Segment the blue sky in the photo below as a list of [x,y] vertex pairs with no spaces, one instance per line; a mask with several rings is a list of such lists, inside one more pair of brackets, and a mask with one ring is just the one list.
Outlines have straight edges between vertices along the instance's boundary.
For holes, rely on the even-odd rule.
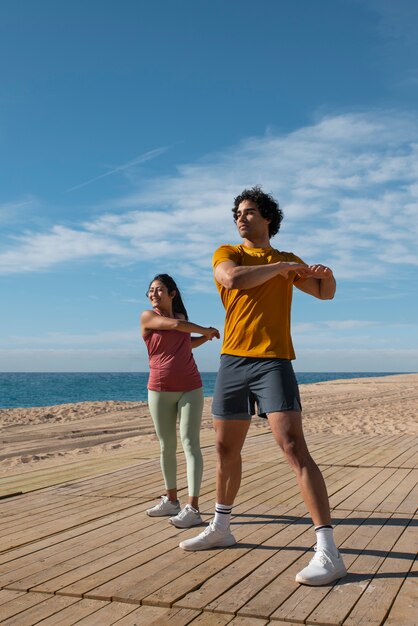
[[[170,272],[180,285],[192,322],[222,327],[224,314],[211,275],[211,255],[219,244],[239,242],[230,214],[233,199],[244,187],[259,184],[278,198],[285,215],[281,230],[271,243],[280,250],[293,251],[309,263],[320,262],[332,266],[339,284],[335,300],[323,303],[295,290],[292,324],[298,371],[418,371],[417,301],[418,231],[418,39],[418,4],[413,0],[295,0],[221,0],[88,0],[59,3],[52,0],[4,0],[0,5],[0,291],[0,371],[147,371],[147,358],[138,327],[139,312],[148,306],[144,295],[150,278],[157,272]],[[210,342],[195,352],[201,371],[217,370],[220,342]]]

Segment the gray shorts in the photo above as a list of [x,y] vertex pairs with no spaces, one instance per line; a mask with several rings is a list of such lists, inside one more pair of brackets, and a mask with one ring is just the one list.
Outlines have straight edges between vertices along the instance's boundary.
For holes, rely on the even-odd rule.
[[301,404],[298,386],[291,361],[287,359],[270,359],[232,356],[223,354],[221,358],[221,362],[216,381],[212,407],[212,413],[215,418],[229,420],[250,420],[251,416],[256,414],[256,404],[258,416],[266,418],[269,413],[288,410],[301,411]]

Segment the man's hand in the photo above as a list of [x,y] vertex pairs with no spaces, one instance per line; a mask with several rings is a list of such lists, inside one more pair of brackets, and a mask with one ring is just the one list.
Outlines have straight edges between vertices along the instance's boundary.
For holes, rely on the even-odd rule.
[[332,270],[328,267],[320,264],[311,265],[306,268],[308,273],[304,275],[316,278],[332,278],[333,274]]
[[308,265],[295,262],[277,262],[276,264],[280,269],[280,274],[287,278],[290,271],[294,271],[301,277],[307,277],[312,275]]
[[332,299],[334,297],[336,289],[336,282],[332,271],[329,267],[319,264],[313,264],[315,265],[306,266],[306,273],[301,275],[305,280],[296,282],[295,286],[302,291],[322,300]]

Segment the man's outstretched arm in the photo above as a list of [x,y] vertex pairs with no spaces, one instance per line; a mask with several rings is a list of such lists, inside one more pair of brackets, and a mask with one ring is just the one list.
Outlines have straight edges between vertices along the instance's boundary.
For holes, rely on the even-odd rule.
[[322,300],[333,299],[336,291],[336,282],[332,270],[324,265],[316,264],[307,267],[306,278],[302,281],[298,281],[294,283],[297,288],[306,293]]
[[237,265],[234,261],[223,261],[216,266],[214,274],[216,280],[227,289],[247,289],[259,286],[275,276],[280,275],[287,277],[289,271],[294,271],[302,277],[308,275],[306,264],[291,262],[277,262],[264,265],[246,266]]

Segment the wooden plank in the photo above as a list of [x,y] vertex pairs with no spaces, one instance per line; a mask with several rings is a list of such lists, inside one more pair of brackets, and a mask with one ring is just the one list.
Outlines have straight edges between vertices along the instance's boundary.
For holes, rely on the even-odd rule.
[[350,568],[350,576],[337,582],[322,601],[309,615],[307,622],[311,624],[342,624],[354,607],[368,587],[374,575],[390,552],[407,525],[408,521],[404,519],[398,524],[396,519],[390,518],[384,526],[378,527],[378,531],[354,561]]
[[402,502],[398,505],[397,510],[400,513],[411,513],[412,515],[416,515],[418,510],[417,508],[418,502],[418,484],[416,484]]
[[60,517],[50,524],[37,524],[32,527],[14,534],[10,534],[2,539],[2,545],[4,550],[14,548],[26,543],[33,542],[52,534],[60,533],[65,530],[74,526],[79,526],[95,519],[109,514],[115,511],[128,509],[133,504],[128,501],[112,499],[104,499],[100,502],[96,501],[92,503],[81,512],[77,512],[71,515]]
[[[144,532],[144,522],[138,514],[127,515],[124,520],[120,520],[90,531],[67,539],[63,536],[60,543],[61,550],[57,550],[56,544],[48,545],[42,549],[34,547],[32,552],[18,557],[3,564],[0,570],[0,585],[4,586],[40,571],[44,572],[56,564],[64,562],[86,552],[91,553],[95,549],[111,542],[117,543],[115,549],[120,549],[124,543],[128,543],[135,537],[135,533],[139,531],[147,533],[147,528]],[[129,531],[126,530],[128,524]]]
[[385,622],[385,626],[399,626],[403,625],[414,626],[418,626],[418,587],[417,583],[418,569],[418,558],[414,563],[412,568],[405,581],[391,609],[388,617]]
[[[282,620],[299,621],[288,614],[298,603],[296,596],[301,601],[306,589],[295,582],[295,574],[305,566],[313,554],[305,551],[316,541],[313,535],[310,545],[301,550],[299,545],[290,546],[290,550],[286,548],[271,560],[270,566],[275,568],[274,574],[270,581],[252,597],[239,609],[238,614],[242,615]],[[378,530],[375,524],[371,523],[366,519],[363,524],[359,524],[359,517],[358,512],[352,512],[347,516],[347,520],[340,523],[335,529],[336,544],[340,545],[345,561],[348,566],[355,557],[346,552],[355,545],[361,548],[366,545]],[[317,588],[319,595],[328,592],[330,588]],[[292,598],[281,613],[281,606],[285,604],[288,598]]]
[[[227,624],[229,625],[231,621],[231,616],[227,615],[214,615],[210,613],[202,613],[191,622],[192,626],[224,626]],[[158,624],[158,626],[163,626],[163,624]]]
[[[42,626],[71,626],[88,616],[95,616],[103,606],[109,606],[110,603],[101,601],[96,601],[85,599],[81,599],[62,609],[41,621]],[[95,621],[95,625],[101,624],[104,626],[105,622]],[[130,606],[130,610],[134,610],[134,606]],[[122,610],[119,615],[123,615]],[[124,605],[123,607],[130,605]],[[111,622],[107,622],[108,625]]]
[[[261,619],[248,618],[239,616],[234,618],[229,622],[228,621],[228,626],[266,626],[269,624],[269,620]],[[276,622],[274,626],[292,626],[291,624],[282,622]],[[299,624],[296,626],[300,626]]]
[[417,467],[418,447],[418,442],[416,441],[417,437],[411,438],[410,444],[407,449],[403,451],[392,461],[387,465],[389,466],[404,467],[413,469]]
[[383,501],[390,496],[395,489],[401,490],[403,481],[407,477],[411,470],[403,469],[395,469],[390,477],[389,475],[383,484],[381,484],[372,491],[369,495],[361,504],[361,509],[372,510],[379,510]]
[[[181,611],[169,609],[165,609],[158,607],[142,606],[130,612],[119,620],[115,620],[115,622],[99,621],[93,622],[84,620],[78,623],[77,626],[96,626],[99,624],[111,624],[116,623],[120,626],[181,626],[185,626],[193,622],[193,618],[200,614],[195,611]],[[106,620],[108,616],[98,615],[96,619]],[[123,603],[111,603],[120,605]]]
[[381,503],[381,504],[375,507],[376,511],[394,512],[399,510],[403,502],[404,503],[402,512],[414,514],[418,503],[418,493],[416,499],[411,501],[411,506],[407,508],[408,497],[412,490],[418,486],[418,470],[407,470],[409,473],[405,475],[399,484]]
[[78,600],[74,598],[56,597],[50,597],[50,598],[22,612],[17,616],[12,617],[2,622],[3,626],[32,626],[44,619],[50,618],[52,616],[58,614],[61,610],[78,602]]
[[78,462],[72,463],[60,470],[56,467],[52,467],[47,470],[43,469],[38,474],[37,470],[33,470],[29,473],[16,474],[0,479],[0,498],[17,492],[21,492],[25,493],[33,491],[85,477],[106,474],[125,466],[134,466],[138,463],[138,459],[132,455],[131,457],[116,457],[107,459],[99,458],[90,460],[81,464]]
[[[76,622],[75,621],[69,623],[68,626],[72,626],[77,622],[77,626],[109,626],[115,623],[119,623],[121,619],[133,612],[138,608],[133,604],[114,602],[104,602],[96,600],[84,599],[80,602],[89,602],[93,605],[96,603],[102,606],[102,608],[84,616]],[[57,626],[57,624],[52,622],[50,626]]]
[[[400,537],[386,557],[366,589],[344,622],[344,626],[380,626],[384,621],[397,597],[404,580],[409,574],[414,563],[418,548],[418,528],[412,523],[408,524],[408,520],[399,516],[394,516],[391,521],[402,523],[407,526]],[[405,594],[404,602],[409,603]],[[418,605],[416,605],[416,615],[418,615]],[[407,624],[408,622],[398,622],[398,626],[403,623]]]
[[[149,595],[164,585],[192,570],[203,562],[209,568],[209,561],[216,559],[219,571],[252,548],[255,537],[262,527],[267,525],[261,521],[259,529],[258,525],[239,524],[234,529],[234,533],[237,539],[243,545],[238,545],[230,550],[215,550],[199,552],[184,552],[178,548],[178,538],[175,537],[167,548],[160,547],[160,555],[148,561],[144,567],[138,567],[118,576],[84,594],[85,597],[104,598],[111,597],[115,599],[140,602],[144,597]],[[138,579],[142,580],[139,588]],[[174,549],[168,550],[169,546]],[[272,532],[270,527],[268,532]],[[192,530],[196,534],[196,529]]]
[[[30,589],[36,591],[63,592],[69,595],[81,596],[82,592],[78,593],[72,589],[78,584],[82,586],[87,583],[87,590],[91,576],[95,580],[104,574],[106,579],[108,571],[125,571],[133,563],[134,567],[138,562],[142,563],[153,557],[154,553],[158,553],[165,539],[170,539],[173,532],[170,527],[160,533],[147,536],[139,536],[134,540],[130,538],[127,546],[118,548],[118,544],[98,547],[94,552],[75,556],[74,558],[54,566],[45,570],[41,570],[29,577],[8,585],[9,588],[20,589]],[[111,600],[111,596],[105,599]]]
[[5,620],[18,615],[27,609],[52,597],[48,594],[29,594],[23,593],[18,595],[17,595],[1,605],[1,624]]
[[[228,626],[267,626],[269,623],[266,619],[255,619],[252,617],[238,617],[233,618],[229,623],[228,621]],[[275,626],[288,626],[292,626],[288,621],[286,625],[283,622],[276,622]],[[300,624],[297,625],[300,626]]]
[[[179,606],[183,606],[181,602],[183,597],[192,595],[198,602],[197,608],[204,608],[221,593],[232,587],[236,590],[236,585],[240,583],[243,579],[249,581],[249,575],[254,582],[252,573],[264,562],[268,560],[283,547],[305,532],[307,520],[305,519],[303,524],[293,520],[267,524],[256,528],[255,532],[246,538],[246,544],[254,540],[250,538],[255,535],[255,539],[260,545],[248,550],[238,559],[235,554],[235,550],[231,550],[232,556],[230,566],[223,561],[221,569],[219,563],[220,559],[216,557],[195,567],[192,572],[177,577],[165,586],[160,588],[142,600],[143,604],[157,604],[161,606],[170,606],[179,601]],[[235,613],[235,610],[222,604],[222,613]],[[215,610],[210,606],[208,610]]]
[[78,538],[82,541],[83,535],[98,529],[107,527],[118,523],[122,520],[126,520],[129,524],[129,518],[133,515],[143,512],[143,506],[138,506],[133,504],[129,509],[117,511],[107,516],[87,522],[82,526],[71,528],[55,535],[49,536],[39,540],[35,543],[31,543],[0,553],[0,565],[37,552],[44,549],[69,540]]
[[367,511],[374,510],[363,506],[364,501],[378,488],[388,480],[396,470],[392,468],[381,469],[376,475],[374,467],[369,469],[359,470],[362,475],[363,471],[368,479],[365,481],[360,476],[354,485],[349,486],[339,494],[337,501],[333,500],[332,505],[334,507],[342,508],[350,510],[360,510]]
[[23,592],[1,589],[0,592],[0,613],[1,611],[1,605],[14,599],[20,597],[23,593]]
[[[216,611],[227,611],[252,617],[262,617],[255,614],[248,615],[245,608],[241,613],[242,608],[249,604],[252,599],[274,581],[278,580],[280,584],[280,590],[284,597],[292,596],[298,586],[295,582],[295,574],[304,567],[309,556],[306,555],[305,550],[313,545],[315,538],[314,531],[310,528],[301,536],[296,538],[287,545],[282,545],[279,552],[263,564],[248,577],[244,579],[233,587],[228,589],[207,605],[205,609]],[[343,541],[349,533],[353,533],[353,528],[342,520],[340,525],[336,527],[335,534],[337,542]],[[267,619],[268,615],[264,612],[262,616]]]

